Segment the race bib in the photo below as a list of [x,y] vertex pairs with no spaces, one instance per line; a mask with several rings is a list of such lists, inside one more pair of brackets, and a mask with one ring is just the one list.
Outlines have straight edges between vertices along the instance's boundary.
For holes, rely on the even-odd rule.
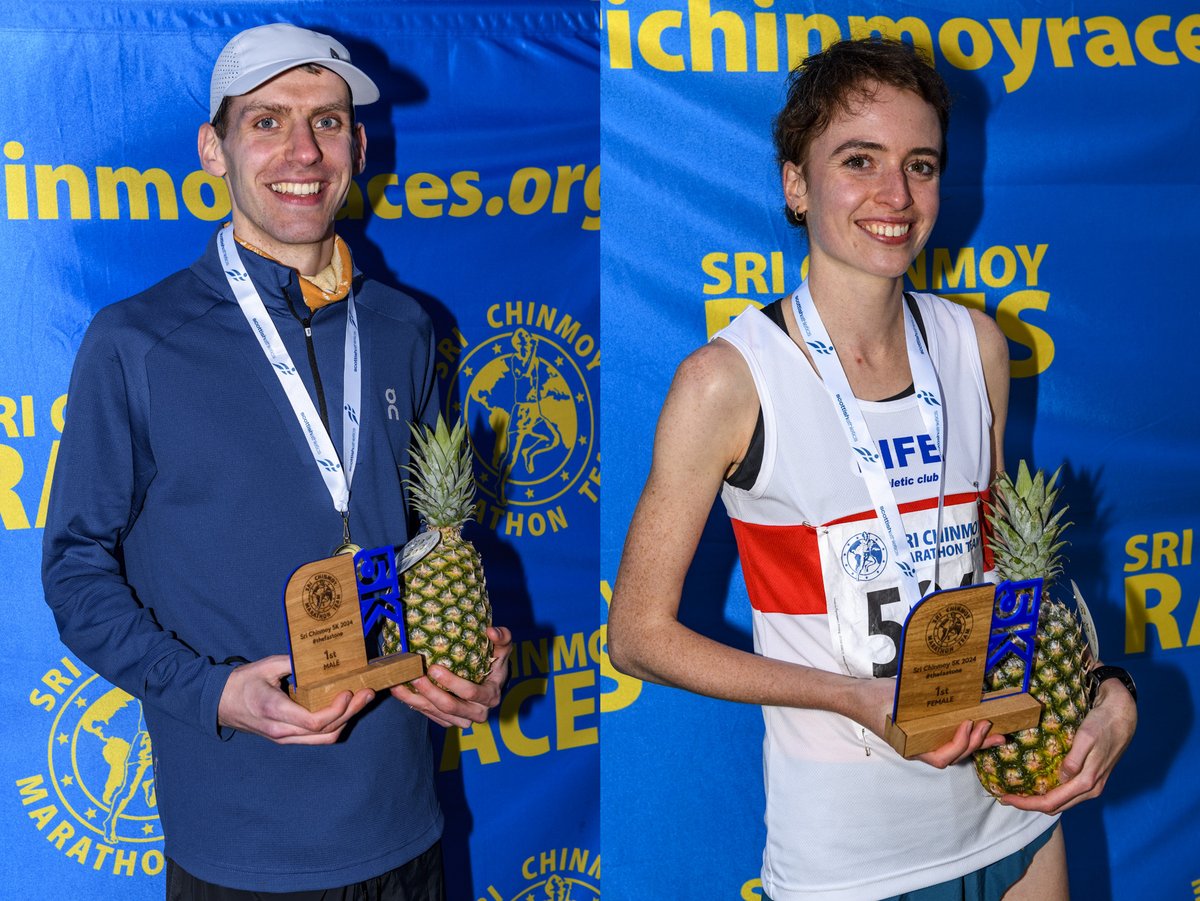
[[[845,674],[862,678],[895,676],[903,624],[910,608],[903,602],[895,569],[887,566],[890,548],[882,537],[877,518],[871,518],[819,527],[817,531],[833,652]],[[984,581],[982,539],[976,501],[944,506],[940,531],[937,508],[901,512],[912,564],[916,567],[922,596],[939,589],[975,584]],[[938,584],[934,584],[935,565],[940,551],[940,565],[936,566]]]

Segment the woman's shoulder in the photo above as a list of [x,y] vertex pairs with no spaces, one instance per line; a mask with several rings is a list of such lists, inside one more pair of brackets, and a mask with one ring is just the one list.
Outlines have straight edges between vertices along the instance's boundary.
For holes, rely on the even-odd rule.
[[1009,355],[1007,338],[995,320],[984,311],[972,308],[969,312],[985,372],[991,372],[1001,367],[1007,372]]
[[981,309],[962,305],[935,294],[925,293],[913,293],[925,315],[930,315],[946,322],[954,322],[961,329],[973,335],[979,347],[981,355],[985,361],[996,360],[1001,354],[1006,364],[1008,357],[1007,340],[994,318]]
[[718,336],[711,341],[693,351],[679,363],[671,388],[671,394],[689,396],[708,406],[724,408],[756,400],[757,396],[749,366],[742,352],[724,337]]
[[688,354],[678,365],[660,417],[656,441],[656,459],[665,448],[674,465],[686,462],[692,479],[700,472],[712,473],[718,482],[741,459],[750,440],[759,411],[759,400],[748,364],[735,347],[720,337]]

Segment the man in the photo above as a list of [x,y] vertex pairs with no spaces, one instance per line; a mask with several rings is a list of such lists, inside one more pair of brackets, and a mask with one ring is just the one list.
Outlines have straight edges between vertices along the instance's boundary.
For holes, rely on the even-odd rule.
[[220,228],[199,261],[137,296],[99,311],[81,346],[70,386],[70,423],[64,431],[44,541],[43,579],[64,642],[100,674],[141,700],[153,745],[155,787],[165,836],[170,898],[240,898],[261,890],[330,897],[441,898],[441,813],[434,794],[432,756],[425,717],[450,727],[482,722],[498,700],[512,643],[507,629],[491,629],[496,659],[487,681],[477,686],[439,668],[386,696],[347,691],[313,713],[291,701],[280,683],[290,672],[281,590],[294,568],[353,542],[365,547],[404,542],[409,532],[398,468],[408,459],[409,423],[436,418],[432,323],[412,299],[358,274],[332,222],[365,158],[366,134],[352,107],[377,100],[379,91],[337,40],[288,25],[253,27],[230,40],[213,67],[209,121],[198,132],[203,169],[226,182],[233,226]]

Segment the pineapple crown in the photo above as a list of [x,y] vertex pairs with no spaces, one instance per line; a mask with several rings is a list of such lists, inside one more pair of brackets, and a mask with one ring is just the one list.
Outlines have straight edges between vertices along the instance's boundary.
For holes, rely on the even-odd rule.
[[1064,570],[1060,550],[1068,543],[1061,539],[1061,534],[1071,523],[1061,521],[1068,508],[1054,509],[1060,490],[1056,485],[1061,467],[1047,481],[1044,472],[1039,469],[1032,477],[1025,461],[1021,459],[1015,483],[1007,473],[999,473],[993,482],[992,502],[985,516],[993,531],[991,544],[997,573],[1002,580],[1017,581],[1041,577],[1047,589]]
[[412,423],[411,463],[401,467],[412,476],[403,481],[410,493],[414,510],[432,528],[457,527],[474,515],[474,482],[471,453],[466,441],[466,426],[462,419],[458,419],[452,429],[448,428],[440,413],[434,429],[421,423]]

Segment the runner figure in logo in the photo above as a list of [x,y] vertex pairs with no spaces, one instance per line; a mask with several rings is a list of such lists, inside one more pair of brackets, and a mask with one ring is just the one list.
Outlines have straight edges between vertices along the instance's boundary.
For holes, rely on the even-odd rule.
[[960,604],[950,604],[932,618],[927,629],[926,640],[928,646],[934,653],[944,656],[952,653],[962,646],[971,635],[973,619],[970,609]]
[[[482,466],[477,474],[480,490],[501,505],[543,503],[562,493],[579,476],[588,455],[590,411],[589,396],[583,376],[569,352],[545,335],[538,335],[523,327],[507,335],[497,335],[468,354],[458,374],[470,380],[465,403],[467,423],[485,422],[493,437],[489,451],[475,451]],[[492,356],[480,365],[479,356]]]
[[341,593],[338,581],[332,576],[326,573],[317,573],[310,578],[303,587],[302,594],[304,607],[307,613],[315,620],[324,621],[332,617],[341,604]]
[[869,581],[880,575],[886,564],[887,558],[884,546],[877,536],[869,532],[863,532],[851,537],[844,546],[841,555],[841,560],[844,570],[853,578],[859,581]]
[[79,824],[100,835],[106,843],[162,841],[158,820],[152,748],[140,702],[119,688],[111,687],[94,675],[78,684],[59,712],[51,732],[50,745],[51,780],[66,809]]

